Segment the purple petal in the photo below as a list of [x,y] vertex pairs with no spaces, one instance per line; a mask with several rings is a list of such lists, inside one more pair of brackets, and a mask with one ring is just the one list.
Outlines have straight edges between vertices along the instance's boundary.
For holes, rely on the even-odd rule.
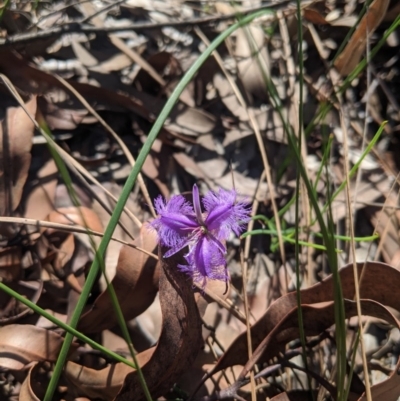
[[201,278],[220,279],[221,275],[218,273],[222,270],[225,271],[226,261],[224,255],[221,251],[219,241],[206,235],[202,235],[197,241],[194,246],[190,247],[190,251],[185,257],[190,267],[193,278]]
[[167,258],[175,254],[190,244],[190,240],[184,239],[180,240],[178,240],[176,244],[171,246],[171,248],[162,256],[165,258]]
[[202,216],[200,200],[198,187],[196,186],[198,185],[194,184],[192,193],[193,199],[193,203],[196,216],[197,220],[200,225],[204,226],[204,221]]
[[214,242],[215,246],[218,247],[218,248],[223,255],[225,255],[227,251],[225,245],[221,243],[221,241],[216,238],[213,234],[209,232],[207,235],[210,239],[210,240]]
[[190,203],[186,201],[182,195],[173,195],[167,203],[161,195],[157,198],[156,198],[154,203],[157,214],[161,215],[165,213],[174,212],[180,213],[188,215],[193,215],[194,213],[193,208]]
[[205,223],[208,230],[215,233],[218,239],[227,239],[232,231],[238,236],[250,218],[249,204],[244,201],[236,201],[237,194],[235,190],[228,191],[220,189],[218,193],[210,192],[204,197],[203,202],[205,208],[208,213]]
[[184,197],[180,195],[173,196],[167,203],[160,195],[155,201],[155,207],[159,216],[150,223],[151,227],[157,231],[158,238],[163,245],[173,248],[171,255],[177,252],[185,246],[193,232],[198,226],[192,207],[189,203],[185,201]]
[[194,216],[189,216],[179,213],[171,212],[167,212],[169,213],[165,213],[159,217],[160,223],[164,225],[170,229],[175,231],[181,234],[186,236],[195,229],[199,227],[198,223],[194,218]]

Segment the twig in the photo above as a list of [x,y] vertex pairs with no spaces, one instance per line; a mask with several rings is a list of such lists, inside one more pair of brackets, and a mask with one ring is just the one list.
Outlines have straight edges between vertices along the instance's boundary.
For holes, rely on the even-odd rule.
[[73,22],[57,27],[37,32],[19,33],[0,40],[0,47],[9,47],[18,44],[27,44],[33,41],[53,38],[64,34],[79,33],[89,34],[110,33],[131,30],[138,32],[141,31],[159,29],[165,27],[184,27],[196,25],[203,25],[236,18],[240,15],[245,15],[267,8],[274,9],[286,7],[291,1],[285,0],[280,2],[268,2],[256,7],[225,15],[212,16],[204,17],[181,21],[174,21],[151,23],[134,23],[126,26],[110,27],[103,27],[99,28],[77,22]]

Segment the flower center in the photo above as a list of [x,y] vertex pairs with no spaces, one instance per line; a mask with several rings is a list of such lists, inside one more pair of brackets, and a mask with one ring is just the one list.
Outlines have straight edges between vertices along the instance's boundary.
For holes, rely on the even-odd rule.
[[201,234],[207,234],[208,232],[208,230],[206,226],[202,225],[200,227]]

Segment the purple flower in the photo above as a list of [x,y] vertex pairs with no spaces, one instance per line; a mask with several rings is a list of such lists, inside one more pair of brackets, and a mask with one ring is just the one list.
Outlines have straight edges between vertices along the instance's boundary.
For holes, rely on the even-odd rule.
[[170,249],[164,254],[165,258],[172,256],[183,248],[188,247],[188,251],[184,256],[188,265],[177,265],[181,270],[189,274],[195,282],[202,282],[203,287],[208,279],[228,280],[225,257],[226,249],[224,243],[232,232],[238,236],[250,218],[249,204],[244,201],[237,201],[237,194],[235,190],[228,191],[221,189],[217,192],[210,191],[203,199],[204,212],[202,214],[198,186],[193,185],[193,206],[180,195],[175,195],[167,202],[160,196],[155,201],[155,208],[159,216],[150,224],[157,232],[160,243]]

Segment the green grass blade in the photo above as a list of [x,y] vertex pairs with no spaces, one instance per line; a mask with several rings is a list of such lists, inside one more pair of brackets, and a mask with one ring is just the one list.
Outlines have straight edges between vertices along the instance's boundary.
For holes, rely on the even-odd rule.
[[[103,238],[99,246],[98,251],[89,271],[85,284],[71,319],[70,325],[73,329],[76,327],[91,290],[95,281],[101,266],[104,262],[104,256],[108,245],[134,184],[148,154],[163,125],[182,92],[186,86],[194,76],[200,67],[217,47],[230,35],[237,29],[248,24],[256,18],[260,17],[271,12],[268,10],[264,10],[251,14],[234,24],[218,36],[189,69],[178,84],[166,103],[154,124],[137,158],[135,166],[132,169],[127,179],[109,222],[105,230]],[[68,352],[73,339],[73,334],[67,333],[58,359],[45,396],[44,401],[51,401],[63,367],[67,358]],[[152,401],[151,396],[145,383],[140,369],[138,369],[138,374],[141,379],[144,392],[148,401]]]
[[67,324],[56,318],[45,310],[41,308],[17,292],[13,290],[4,283],[0,282],[0,290],[4,292],[10,296],[16,299],[20,302],[25,305],[38,314],[42,316],[67,332],[71,334],[90,346],[94,349],[98,350],[111,359],[115,359],[116,361],[121,362],[135,369],[137,368],[133,363],[120,355],[99,344],[91,339],[80,332],[74,329]]

